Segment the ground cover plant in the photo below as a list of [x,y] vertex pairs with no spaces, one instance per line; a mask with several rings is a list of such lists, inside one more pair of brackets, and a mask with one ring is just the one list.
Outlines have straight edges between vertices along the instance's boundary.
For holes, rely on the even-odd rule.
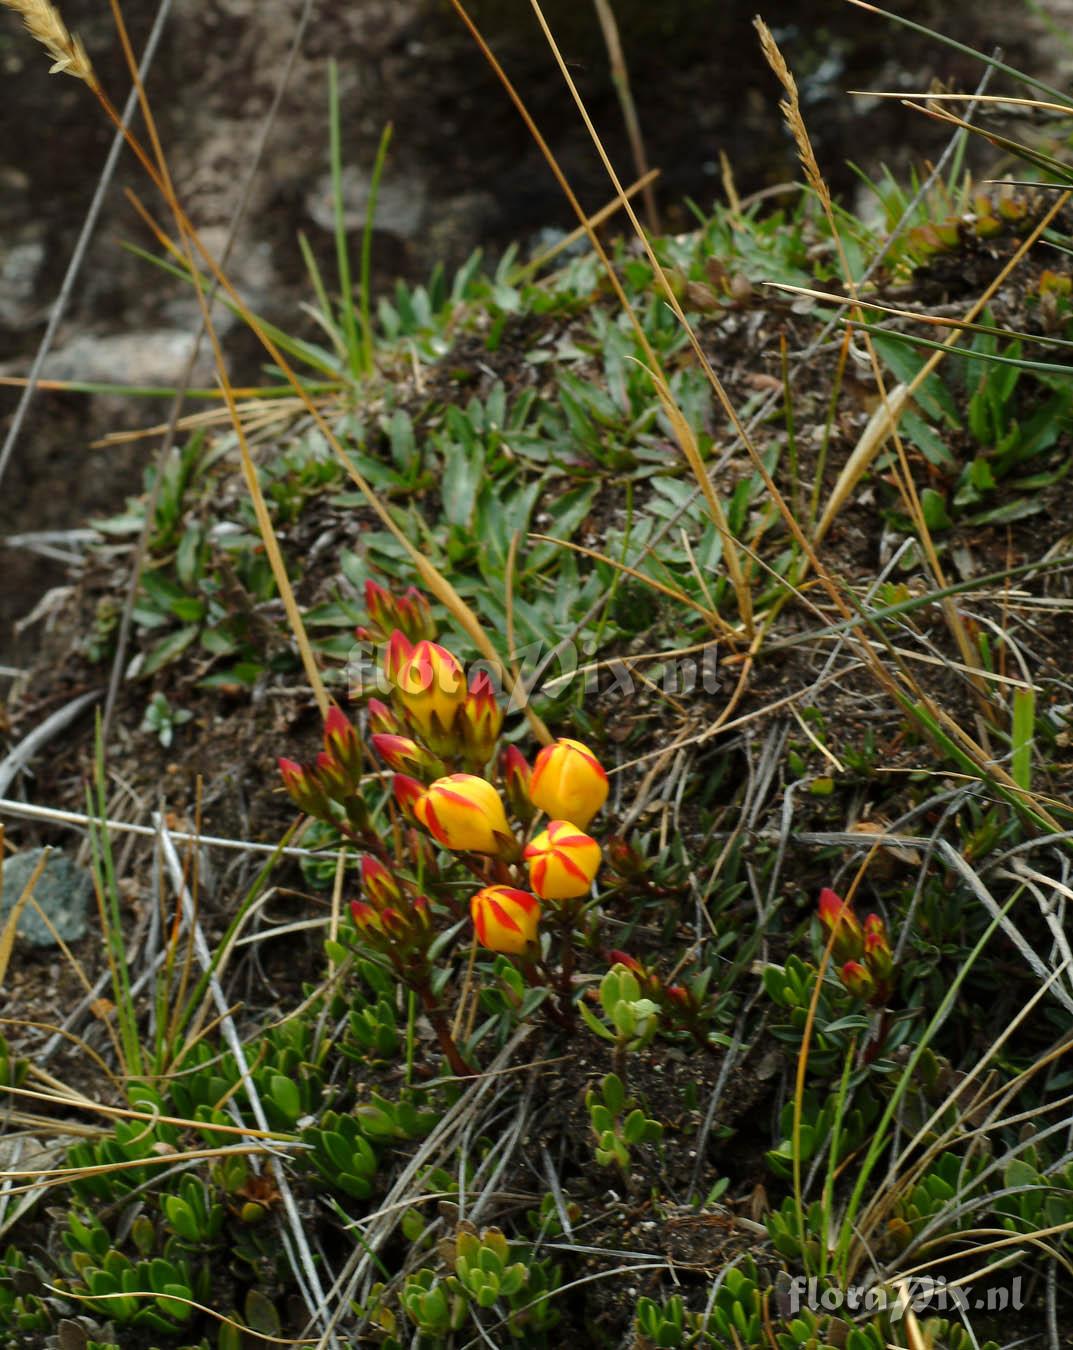
[[[10,1346],[148,1347],[541,1345],[807,1347],[1059,1345],[1071,1315],[1069,800],[1069,509],[1070,175],[1059,139],[1014,141],[982,91],[943,163],[907,189],[880,177],[867,221],[829,197],[783,53],[758,24],[806,182],[778,207],[728,196],[686,236],[646,236],[609,165],[615,204],[636,227],[611,240],[580,209],[579,248],[528,261],[514,253],[372,299],[371,212],[354,259],[339,207],[334,272],[309,249],[311,327],[288,334],[252,315],[182,213],[151,132],[135,145],[171,219],[143,204],[155,273],[206,298],[215,289],[265,345],[265,385],[237,393],[217,342],[222,407],[170,419],[142,495],[94,526],[48,665],[12,704],[16,728],[49,757],[2,807],[18,852],[80,832],[97,902],[96,936],[63,948],[68,1005],[14,935],[20,912],[36,909],[48,855],[29,872],[0,934],[5,1109],[0,1325]],[[60,67],[95,86],[88,58],[51,8],[15,4]],[[974,181],[963,148],[975,130],[1028,161],[1032,182]],[[340,107],[332,82],[326,133],[338,184]]]

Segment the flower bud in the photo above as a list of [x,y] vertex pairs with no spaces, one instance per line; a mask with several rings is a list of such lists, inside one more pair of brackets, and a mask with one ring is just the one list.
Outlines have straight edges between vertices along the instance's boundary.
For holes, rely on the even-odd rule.
[[316,777],[328,797],[337,802],[341,803],[352,793],[348,777],[342,766],[326,750],[317,754],[315,758],[315,769]]
[[499,773],[512,814],[525,825],[535,816],[536,810],[529,795],[529,786],[532,770],[524,756],[514,745],[504,747],[500,754],[498,764]]
[[382,932],[379,912],[372,906],[361,901],[353,900],[350,905],[351,912],[358,929],[367,936],[378,935]]
[[637,976],[642,976],[646,973],[644,965],[637,958],[626,952],[619,949],[612,949],[605,954],[610,965],[621,965],[625,967]]
[[457,719],[457,730],[461,740],[465,759],[472,767],[479,767],[485,764],[491,756],[498,740],[503,720],[503,713],[496,700],[494,686],[487,672],[479,671],[473,678]]
[[396,615],[396,602],[392,593],[372,579],[365,581],[364,592],[365,607],[372,627],[385,636],[398,626]]
[[418,822],[418,818],[415,813],[415,809],[418,802],[424,795],[425,789],[421,783],[411,777],[401,774],[395,774],[392,781],[392,789],[396,802],[405,818],[412,822]]
[[844,963],[841,968],[839,973],[841,981],[848,991],[856,997],[865,1000],[871,999],[875,992],[875,986],[871,975],[864,965],[856,961],[851,960]]
[[442,846],[455,851],[466,851],[505,856],[516,852],[516,842],[508,824],[501,799],[493,786],[485,780],[474,775],[454,774],[435,781],[413,806],[414,815]]
[[414,642],[433,639],[436,634],[436,628],[429,603],[424,594],[412,585],[404,594],[395,601],[396,625]]
[[363,892],[377,909],[382,909],[390,905],[398,905],[402,895],[400,888],[392,872],[381,860],[365,854],[360,861],[361,884]]
[[863,953],[863,933],[850,905],[845,902],[831,888],[822,888],[818,904],[818,918],[829,934],[833,934],[832,954],[836,962],[856,961]]
[[280,757],[278,764],[285,788],[299,810],[317,818],[331,820],[332,816],[328,799],[323,787],[315,773],[290,759]]
[[367,703],[367,710],[370,734],[395,734],[399,732],[400,726],[398,719],[389,707],[380,700],[373,698]]
[[338,767],[351,790],[357,790],[360,785],[362,766],[361,744],[355,727],[337,705],[331,705],[325,718],[324,739],[324,751]]
[[642,877],[648,869],[647,861],[628,840],[619,834],[605,839],[603,847],[608,865],[617,875],[625,879],[636,879]]
[[394,629],[391,634],[383,651],[383,668],[386,677],[393,685],[397,685],[402,670],[410,658],[414,649],[408,638],[400,630]]
[[541,750],[535,762],[529,785],[530,796],[534,805],[555,819],[569,820],[583,830],[604,804],[609,791],[606,773],[590,750],[580,742],[569,739],[561,739]]
[[429,780],[443,774],[443,763],[409,737],[393,734],[375,734],[370,739],[370,744],[389,769],[402,773],[420,774],[422,778]]
[[531,887],[541,899],[556,901],[582,897],[589,891],[601,861],[601,849],[594,839],[580,831],[568,821],[554,820],[525,847],[523,856],[528,864]]
[[396,676],[398,697],[408,716],[431,749],[438,752],[454,749],[455,741],[451,734],[456,715],[468,696],[461,665],[452,653],[435,643],[421,640],[414,648]]
[[540,916],[540,905],[537,899],[528,892],[497,884],[483,889],[471,898],[471,913],[478,941],[490,951],[514,955],[522,955],[530,944],[535,944]]
[[867,916],[864,923],[864,961],[878,986],[886,985],[893,973],[893,955],[884,921],[879,915],[873,913]]

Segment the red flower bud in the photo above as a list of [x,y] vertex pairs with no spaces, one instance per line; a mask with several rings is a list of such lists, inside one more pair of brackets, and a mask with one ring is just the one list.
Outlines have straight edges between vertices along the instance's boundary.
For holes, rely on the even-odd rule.
[[413,651],[413,646],[405,635],[396,628],[391,634],[385,647],[383,655],[383,666],[386,677],[393,684],[397,685],[400,673],[410,658]]
[[360,931],[367,934],[371,933],[378,934],[382,931],[378,911],[368,904],[355,900],[350,903],[351,912],[355,922]]
[[881,917],[875,914],[868,914],[864,926],[864,960],[877,985],[884,986],[889,982],[893,973],[893,955],[885,925]]
[[351,793],[349,779],[343,768],[330,753],[322,751],[315,756],[316,777],[330,799],[342,803]]
[[609,965],[624,965],[635,975],[642,976],[646,973],[645,968],[639,960],[631,955],[619,949],[613,949],[606,954]]
[[368,579],[365,584],[364,591],[365,607],[371,623],[385,636],[396,626],[396,602],[391,593],[372,579]]
[[643,876],[647,869],[646,861],[638,851],[623,836],[615,835],[605,840],[603,846],[606,860],[610,868],[617,874],[626,879],[634,879]]
[[421,783],[410,777],[400,774],[395,774],[392,781],[393,792],[396,802],[406,819],[414,823],[420,823],[414,812],[417,802],[424,796],[425,788]]
[[520,821],[526,825],[537,812],[529,796],[529,786],[532,770],[524,756],[514,745],[505,747],[501,752],[498,763],[499,773],[512,814]]
[[361,859],[360,866],[362,888],[369,901],[379,910],[389,905],[398,904],[402,895],[399,885],[389,868],[381,860],[365,854]]
[[871,975],[864,965],[856,961],[848,961],[842,965],[839,973],[841,981],[848,991],[856,997],[865,1000],[871,999],[875,992],[875,986]]
[[394,734],[399,732],[400,726],[398,719],[389,707],[380,700],[373,698],[368,701],[367,709],[370,733],[379,734]]
[[298,809],[319,819],[332,820],[332,815],[327,795],[317,775],[293,760],[279,757],[278,764],[285,787]]
[[351,790],[357,791],[360,785],[362,766],[361,744],[356,729],[343,712],[337,706],[331,705],[325,719],[324,738],[324,751],[339,768]]
[[437,633],[428,600],[422,592],[412,585],[403,595],[395,601],[396,619],[397,626],[414,642],[433,639]]
[[457,716],[456,728],[461,738],[465,760],[472,767],[482,767],[491,756],[498,740],[503,720],[503,713],[496,700],[494,685],[486,671],[480,671],[472,678],[467,695]]
[[822,888],[818,904],[818,918],[829,934],[833,934],[832,954],[836,962],[855,961],[863,952],[863,933],[850,905],[845,902],[831,888]]
[[395,734],[375,734],[370,739],[370,743],[377,754],[384,762],[387,767],[397,772],[418,772],[430,758],[412,738]]

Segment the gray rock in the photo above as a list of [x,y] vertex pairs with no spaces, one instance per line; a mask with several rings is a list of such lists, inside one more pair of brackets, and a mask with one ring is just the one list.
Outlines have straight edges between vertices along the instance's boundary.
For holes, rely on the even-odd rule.
[[[377,195],[374,227],[406,239],[416,236],[425,216],[426,190],[424,183],[415,175],[405,175],[397,173],[393,176],[386,176],[380,184]],[[371,176],[363,169],[350,165],[344,167],[341,175],[344,227],[347,232],[364,229],[372,185]],[[334,205],[330,175],[323,175],[306,196],[306,208],[313,221],[324,230],[331,232],[335,228]]]
[[[34,889],[34,898],[65,942],[75,942],[87,932],[87,909],[93,883],[88,872],[78,867],[64,853],[53,850]],[[0,898],[0,924],[5,923],[45,850],[36,847],[11,856],[4,860],[2,894]],[[55,946],[53,937],[30,901],[24,908],[18,923],[17,933],[33,945],[40,947]]]

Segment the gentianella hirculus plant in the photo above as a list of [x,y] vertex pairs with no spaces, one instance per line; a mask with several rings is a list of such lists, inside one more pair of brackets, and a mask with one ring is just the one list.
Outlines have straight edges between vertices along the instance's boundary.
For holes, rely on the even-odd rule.
[[[469,678],[457,655],[438,641],[430,605],[416,589],[398,597],[370,580],[365,595],[370,624],[357,632],[379,648],[386,698],[369,698],[364,711],[364,733],[336,706],[326,717],[322,752],[308,766],[286,758],[279,761],[284,787],[300,810],[332,826],[361,850],[357,896],[350,905],[354,939],[367,953],[385,963],[421,1001],[452,1070],[459,1074],[475,1071],[455,1039],[445,1006],[454,957],[466,950],[464,927],[461,942],[449,940],[462,923],[480,948],[515,962],[529,984],[547,989],[546,1010],[556,1021],[572,1025],[575,1014],[575,945],[586,940],[580,930],[592,901],[602,858],[601,844],[587,831],[608,797],[608,776],[593,751],[579,741],[564,738],[542,748],[532,767],[517,745],[500,746],[504,716],[490,675],[481,669]],[[386,811],[373,808],[386,777],[391,788]]]

